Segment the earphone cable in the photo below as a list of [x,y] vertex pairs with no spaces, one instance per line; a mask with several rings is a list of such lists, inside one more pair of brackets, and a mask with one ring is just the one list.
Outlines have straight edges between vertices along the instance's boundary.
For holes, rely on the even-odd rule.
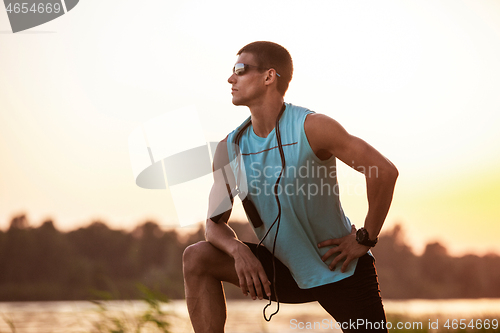
[[276,182],[273,190],[277,204],[278,208],[278,213],[277,217],[271,226],[266,234],[259,243],[259,245],[263,242],[274,225],[277,222],[275,237],[274,237],[272,254],[273,274],[273,286],[275,297],[276,297],[277,307],[276,311],[271,314],[268,319],[266,316],[266,310],[272,303],[271,296],[269,299],[269,303],[264,307],[263,311],[264,319],[269,322],[275,314],[279,313],[279,299],[276,286],[276,276],[275,253],[276,245],[281,219],[281,204],[279,199],[278,186],[286,168],[286,163],[283,150],[279,126],[279,121],[285,109],[283,107],[280,113],[277,118],[275,127],[276,131],[276,136],[281,160],[282,168]]
[[[277,117],[275,128],[276,136],[282,167],[279,175],[273,188],[273,191],[278,209],[278,213],[276,218],[260,241],[257,245],[256,255],[258,259],[258,251],[260,246],[267,237],[276,223],[276,231],[273,243],[272,255],[273,275],[273,287],[278,309],[267,318],[266,314],[266,310],[272,303],[271,297],[269,297],[269,303],[264,307],[263,312],[264,319],[269,322],[273,316],[279,312],[279,300],[276,285],[276,275],[275,252],[277,239],[281,218],[281,204],[279,198],[278,192],[280,180],[283,176],[286,165],[279,126],[279,121],[286,108],[284,104],[281,110]],[[239,142],[243,133],[251,124],[251,117],[248,121],[237,134],[234,141],[239,149]],[[238,158],[238,175],[237,184],[240,180],[242,159],[241,158],[241,149]]]

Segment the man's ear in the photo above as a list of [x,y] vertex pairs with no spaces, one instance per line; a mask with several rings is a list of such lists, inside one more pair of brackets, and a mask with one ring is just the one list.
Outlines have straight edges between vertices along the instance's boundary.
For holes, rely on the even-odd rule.
[[265,84],[268,85],[270,85],[275,82],[277,78],[277,74],[275,69],[272,68],[268,70],[267,73],[265,80]]

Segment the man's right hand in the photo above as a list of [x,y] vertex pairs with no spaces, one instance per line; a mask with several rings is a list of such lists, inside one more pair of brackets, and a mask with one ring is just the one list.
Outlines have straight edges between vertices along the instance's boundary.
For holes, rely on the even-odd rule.
[[270,287],[271,283],[267,277],[262,265],[260,262],[250,249],[249,247],[242,243],[236,249],[233,254],[233,256],[235,263],[235,269],[239,279],[239,284],[242,291],[245,296],[247,296],[249,292],[253,300],[255,300],[257,296],[259,299],[263,300],[262,287],[264,287],[265,294],[269,297],[271,297],[271,289]]
[[271,293],[270,282],[260,262],[247,245],[238,240],[236,235],[232,229],[227,225],[227,221],[231,212],[231,204],[228,208],[228,210],[217,223],[211,220],[212,213],[221,214],[216,208],[228,194],[228,189],[235,188],[235,180],[230,168],[227,168],[227,179],[224,179],[222,172],[216,172],[218,169],[229,167],[229,160],[227,146],[227,136],[217,147],[214,158],[214,184],[211,191],[209,201],[209,215],[206,226],[206,240],[216,247],[229,255],[234,259],[235,269],[240,287],[245,297],[249,292],[253,299],[263,299],[262,288],[264,286],[265,293],[270,297]]

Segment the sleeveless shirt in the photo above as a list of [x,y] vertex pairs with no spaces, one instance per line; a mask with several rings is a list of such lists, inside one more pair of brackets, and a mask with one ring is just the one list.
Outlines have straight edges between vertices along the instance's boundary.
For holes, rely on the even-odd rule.
[[[317,248],[318,243],[329,239],[340,238],[350,234],[351,230],[351,223],[344,213],[340,204],[336,170],[336,156],[321,161],[314,153],[305,134],[304,125],[306,117],[315,112],[285,102],[286,108],[279,122],[282,145],[285,157],[285,167],[283,176],[277,189],[281,205],[281,220],[277,237],[275,254],[288,268],[300,288],[306,289],[338,281],[353,275],[358,259],[352,261],[344,274],[340,270],[342,263],[337,264],[335,270],[331,272],[328,267],[336,253],[325,262],[320,259],[331,247]],[[274,128],[265,139],[255,134],[252,125],[246,128],[240,139],[239,148],[233,145],[236,135],[248,119],[229,135],[227,145],[231,168],[240,188],[255,205],[264,224],[254,230],[259,240],[263,237],[277,217],[278,209],[273,189],[282,167],[275,130]],[[271,252],[277,226],[275,225],[262,244]]]

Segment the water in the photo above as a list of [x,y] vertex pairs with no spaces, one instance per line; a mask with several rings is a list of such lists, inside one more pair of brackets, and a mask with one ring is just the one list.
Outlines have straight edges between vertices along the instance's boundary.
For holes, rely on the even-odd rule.
[[[97,324],[103,322],[104,318],[97,310],[97,306],[90,302],[80,301],[73,302],[20,302],[0,303],[0,332],[12,332],[9,322],[15,325],[15,333],[70,333],[97,332]],[[269,324],[262,318],[262,310],[266,303],[265,301],[228,301],[228,318],[225,332],[320,332],[331,331],[340,332],[326,312],[316,303],[311,303],[299,305],[281,304],[279,313]],[[426,325],[429,320],[433,321],[439,318],[441,327],[447,319],[477,319],[481,318],[500,319],[500,299],[473,299],[471,300],[426,300],[384,301],[387,313],[417,318]],[[115,317],[130,325],[134,325],[136,316],[147,309],[146,303],[139,301],[114,301],[107,303],[108,309],[105,315],[109,317]],[[170,328],[173,333],[193,332],[189,320],[185,303],[181,300],[175,300],[163,306],[162,309],[169,312],[169,321],[172,325]],[[314,329],[298,329],[301,322],[305,328],[308,323],[312,326],[315,321],[319,325]],[[146,328],[143,332],[154,332],[154,330]]]

